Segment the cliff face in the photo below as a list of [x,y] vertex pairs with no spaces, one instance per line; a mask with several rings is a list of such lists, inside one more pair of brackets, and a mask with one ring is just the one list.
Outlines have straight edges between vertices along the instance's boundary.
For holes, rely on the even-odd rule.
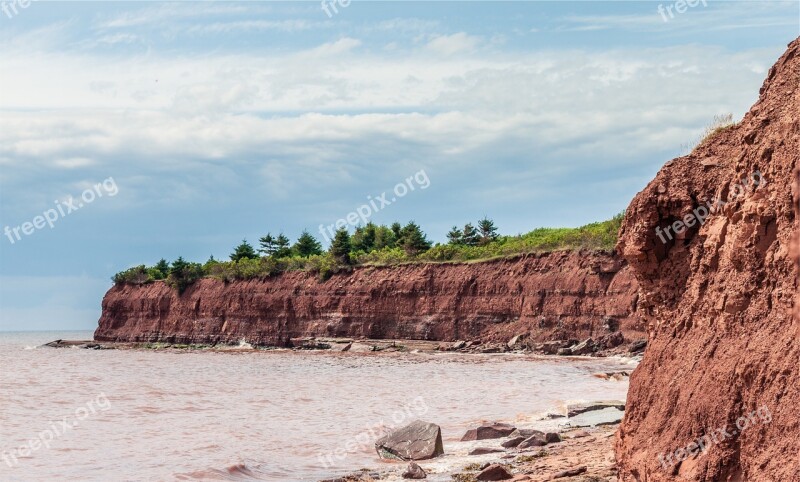
[[558,252],[541,255],[479,263],[410,265],[359,268],[350,273],[341,273],[322,283],[314,273],[290,272],[268,279],[225,283],[214,279],[203,279],[191,286],[181,295],[161,282],[139,286],[116,285],[104,296],[102,315],[94,338],[99,341],[165,341],[178,343],[249,342],[254,344],[286,346],[291,337],[317,336],[422,339],[448,341],[479,338],[488,341],[506,341],[516,334],[527,333],[535,340],[577,338],[608,334],[603,325],[606,317],[614,318],[629,339],[643,336],[643,330],[632,315],[637,297],[637,285],[624,262],[614,254],[590,252]]
[[[793,198],[798,196],[794,173],[800,153],[800,43],[796,40],[770,71],[757,102],[741,123],[716,135],[690,155],[670,161],[630,204],[622,228],[618,250],[626,257],[640,284],[640,312],[648,327],[650,342],[643,361],[632,376],[626,415],[615,445],[622,481],[800,481],[800,392],[798,320],[792,316],[797,292],[797,269],[789,252],[797,226]],[[718,208],[699,222],[707,202]]]

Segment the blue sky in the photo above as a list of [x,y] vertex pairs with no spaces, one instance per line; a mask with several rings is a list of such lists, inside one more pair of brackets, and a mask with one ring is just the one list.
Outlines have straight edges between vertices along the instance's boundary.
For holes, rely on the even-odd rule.
[[356,0],[329,17],[318,2],[36,2],[10,16],[0,11],[0,227],[16,228],[111,178],[117,195],[100,186],[91,202],[20,239],[0,236],[0,330],[49,329],[94,329],[111,274],[130,266],[180,256],[199,261],[225,257],[243,237],[253,242],[270,230],[295,238],[302,229],[332,223],[424,168],[431,186],[415,190],[371,217],[376,223],[417,220],[435,241],[443,241],[449,227],[489,215],[504,233],[515,234],[541,226],[575,226],[610,217],[623,210],[666,161],[685,152],[715,115],[731,112],[738,119],[753,105],[768,69],[800,31],[798,2],[706,2],[664,20],[657,6],[674,6],[674,2],[377,2]]

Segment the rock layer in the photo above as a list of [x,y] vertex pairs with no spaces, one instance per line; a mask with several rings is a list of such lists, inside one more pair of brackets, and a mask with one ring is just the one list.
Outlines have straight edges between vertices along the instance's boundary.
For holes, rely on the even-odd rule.
[[[796,39],[770,72],[761,90],[759,100],[739,124],[719,132],[687,156],[668,162],[631,204],[623,221],[618,248],[631,265],[640,285],[639,310],[649,329],[649,345],[642,363],[632,374],[626,416],[617,438],[616,451],[622,481],[800,481],[800,392],[798,322],[792,315],[797,288],[796,267],[789,253],[797,223],[793,204],[794,176],[800,149],[800,44]],[[679,220],[690,221],[696,209],[719,198],[727,204],[671,239],[657,234]],[[765,407],[772,416],[743,422],[739,419]],[[758,171],[765,181],[757,185],[745,181]],[[706,440],[705,455],[691,443]]]
[[105,295],[95,339],[99,341],[162,341],[176,343],[219,343],[246,341],[258,345],[289,346],[291,338],[310,336],[384,338],[454,341],[460,339],[479,339],[505,342],[519,333],[532,341],[600,336],[609,333],[608,325],[620,328],[629,339],[644,336],[643,329],[633,315],[637,294],[637,285],[624,261],[612,253],[587,252],[558,252],[478,263],[405,265],[390,267],[362,267],[347,273],[339,273],[322,283],[314,273],[290,272],[267,279],[227,282],[214,279],[201,279],[180,295],[162,282],[139,285],[115,285]]

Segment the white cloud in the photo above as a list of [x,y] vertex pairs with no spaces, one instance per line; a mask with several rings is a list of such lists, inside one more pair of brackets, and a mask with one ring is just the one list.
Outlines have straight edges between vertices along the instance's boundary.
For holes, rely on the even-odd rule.
[[432,52],[446,56],[464,52],[469,52],[475,49],[482,41],[480,37],[468,35],[464,32],[460,32],[452,35],[439,35],[430,40],[427,45],[427,49]]

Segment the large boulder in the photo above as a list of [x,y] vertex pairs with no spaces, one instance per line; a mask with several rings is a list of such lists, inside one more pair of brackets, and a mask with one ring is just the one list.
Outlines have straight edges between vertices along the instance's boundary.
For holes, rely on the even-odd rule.
[[422,460],[436,457],[444,454],[441,432],[441,428],[435,424],[417,420],[378,439],[375,443],[376,451],[381,458],[407,461],[412,460]]
[[473,429],[468,430],[461,439],[461,441],[470,441],[502,438],[509,435],[516,430],[514,426],[504,423],[494,422],[490,424],[485,424]]

